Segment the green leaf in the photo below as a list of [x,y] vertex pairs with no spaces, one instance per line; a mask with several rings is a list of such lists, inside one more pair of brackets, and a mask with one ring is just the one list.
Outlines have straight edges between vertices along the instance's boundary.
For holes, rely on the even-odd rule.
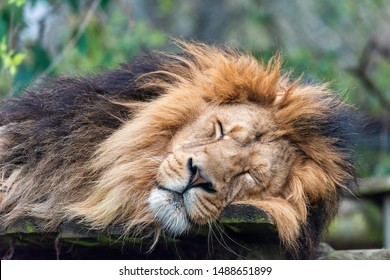
[[8,0],[8,4],[10,5],[14,4],[18,7],[22,7],[26,2],[26,0]]
[[17,66],[21,64],[25,58],[25,54],[19,53],[16,54],[12,57],[13,65]]
[[7,52],[7,48],[6,39],[7,38],[3,37],[0,43],[0,56],[1,56]]

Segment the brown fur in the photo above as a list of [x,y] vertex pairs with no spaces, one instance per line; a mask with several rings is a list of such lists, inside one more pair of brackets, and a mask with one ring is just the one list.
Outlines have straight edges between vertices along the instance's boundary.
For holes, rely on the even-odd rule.
[[[108,96],[103,98],[114,108],[103,108],[112,116],[118,107],[124,112],[113,117],[121,120],[119,125],[102,124],[80,112],[82,117],[75,115],[73,122],[85,122],[84,126],[70,128],[66,138],[57,138],[57,142],[63,141],[64,147],[56,151],[57,144],[43,144],[41,157],[32,164],[25,159],[38,157],[15,154],[12,162],[10,149],[16,150],[15,144],[24,145],[23,152],[28,153],[28,143],[18,143],[21,129],[36,130],[38,121],[24,117],[3,121],[3,128],[0,132],[0,152],[10,154],[7,160],[3,158],[0,169],[4,194],[0,209],[3,223],[7,226],[21,216],[27,215],[44,219],[46,227],[53,228],[66,219],[76,218],[93,228],[104,229],[117,224],[124,224],[127,231],[133,234],[145,234],[145,228],[167,229],[175,235],[184,233],[173,225],[164,227],[164,213],[156,213],[160,210],[177,211],[166,206],[173,201],[181,212],[175,212],[186,230],[187,221],[181,221],[183,210],[193,224],[207,224],[216,220],[224,207],[232,203],[250,203],[263,209],[273,218],[283,242],[295,257],[313,257],[318,238],[327,222],[335,215],[338,206],[339,190],[355,179],[347,143],[349,132],[343,130],[347,106],[324,85],[305,85],[282,74],[280,58],[276,57],[267,64],[258,63],[253,57],[230,50],[223,50],[201,44],[181,43],[185,55],[164,55],[156,62],[157,68],[134,75],[131,80],[132,90],[147,94],[146,98]],[[201,175],[212,182],[212,189],[200,187],[183,192],[192,175],[188,167],[189,157],[201,170]],[[219,121],[223,122],[223,137],[217,137]],[[50,168],[56,157],[61,157],[61,162]],[[48,131],[47,137],[57,137]],[[168,201],[160,205],[162,197]],[[159,201],[153,209],[154,199]],[[47,89],[56,87],[54,82]],[[62,87],[72,86],[65,82]],[[181,198],[176,201],[177,192]],[[8,119],[4,112],[3,119]]]

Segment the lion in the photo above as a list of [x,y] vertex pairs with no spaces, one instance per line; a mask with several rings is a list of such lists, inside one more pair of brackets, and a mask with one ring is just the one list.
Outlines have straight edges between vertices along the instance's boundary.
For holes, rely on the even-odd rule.
[[356,178],[352,150],[354,110],[325,84],[304,84],[300,78],[293,80],[289,72],[283,73],[281,56],[277,55],[267,63],[260,62],[249,54],[232,49],[206,45],[198,42],[178,42],[181,54],[154,52],[136,58],[132,62],[90,77],[59,77],[44,80],[30,87],[20,96],[3,101],[0,112],[0,174],[1,196],[0,213],[2,226],[7,227],[22,217],[32,217],[42,222],[44,229],[56,229],[63,221],[76,220],[89,228],[102,230],[121,224],[125,234],[139,236],[167,234],[174,237],[186,234],[195,227],[215,224],[224,208],[232,204],[249,204],[262,209],[270,216],[276,227],[282,243],[294,258],[314,258],[321,234],[337,212],[340,195],[354,184]]

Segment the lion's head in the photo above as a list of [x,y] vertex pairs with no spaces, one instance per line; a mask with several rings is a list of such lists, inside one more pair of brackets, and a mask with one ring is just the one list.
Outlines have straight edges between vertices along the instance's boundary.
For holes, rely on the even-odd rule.
[[172,137],[169,149],[169,154],[162,160],[156,176],[157,186],[149,197],[149,204],[163,228],[173,235],[180,235],[190,228],[191,224],[203,224],[210,223],[218,219],[222,210],[232,202],[267,199],[267,196],[272,197],[284,190],[288,180],[289,172],[294,161],[296,151],[278,131],[278,127],[272,112],[254,104],[226,104],[216,105],[204,103],[201,116],[192,122],[186,125]]
[[[293,252],[303,251],[305,256],[310,256],[325,225],[336,213],[340,190],[347,187],[354,178],[350,148],[350,108],[325,85],[305,85],[298,80],[291,82],[288,75],[280,73],[281,61],[277,56],[266,65],[255,60],[252,56],[231,50],[223,50],[201,44],[181,43],[184,53],[180,55],[160,55],[145,59],[144,71],[136,71],[130,66],[94,80],[97,94],[93,95],[91,89],[80,90],[80,95],[89,93],[85,107],[98,95],[100,104],[108,104],[98,117],[89,108],[80,120],[73,116],[72,122],[85,125],[70,127],[67,136],[70,140],[72,154],[62,155],[49,150],[39,155],[43,158],[35,163],[38,170],[50,170],[50,160],[58,156],[70,159],[67,166],[46,172],[45,186],[37,179],[39,175],[27,168],[27,162],[13,169],[3,164],[3,185],[8,188],[2,207],[3,215],[10,221],[22,213],[46,219],[54,225],[65,219],[77,217],[94,228],[106,228],[114,224],[123,224],[129,232],[138,233],[149,227],[161,229],[174,236],[184,234],[194,226],[211,224],[217,220],[224,208],[233,203],[252,204],[266,211],[275,222],[282,241]],[[102,125],[103,114],[115,118],[118,107],[121,111],[121,125],[111,126],[108,121]],[[120,74],[128,78],[119,79],[119,83],[108,86],[102,83]],[[1,148],[4,152],[7,145],[7,132],[2,132]],[[27,176],[31,192],[20,189]],[[24,208],[16,201],[23,196]],[[98,143],[93,136],[104,135]],[[51,217],[44,211],[55,209]],[[34,121],[19,123],[30,126]],[[14,126],[11,122],[4,130]],[[12,214],[12,208],[17,210],[17,214]],[[33,205],[27,211],[25,205]]]

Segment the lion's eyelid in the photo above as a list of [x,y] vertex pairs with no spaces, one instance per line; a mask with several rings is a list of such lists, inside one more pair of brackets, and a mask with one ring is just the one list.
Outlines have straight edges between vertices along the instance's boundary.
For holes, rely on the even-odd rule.
[[218,119],[217,118],[215,125],[215,130],[216,138],[219,139],[223,138],[225,136],[224,131],[223,125],[221,121]]
[[256,132],[254,139],[256,141],[260,141],[263,135],[264,134],[260,132]]

